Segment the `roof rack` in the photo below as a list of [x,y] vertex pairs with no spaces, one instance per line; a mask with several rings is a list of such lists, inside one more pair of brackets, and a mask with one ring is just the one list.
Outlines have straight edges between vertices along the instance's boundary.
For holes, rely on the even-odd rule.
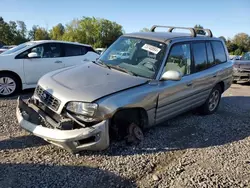
[[208,34],[205,36],[212,37],[213,37],[212,31],[209,29],[192,28],[184,27],[179,27],[169,26],[153,25],[151,29],[150,30],[151,32],[155,32],[155,29],[159,27],[162,28],[169,28],[168,31],[168,32],[172,32],[175,29],[185,29],[190,31],[192,37],[196,37],[197,35],[197,31],[202,30],[206,32]]

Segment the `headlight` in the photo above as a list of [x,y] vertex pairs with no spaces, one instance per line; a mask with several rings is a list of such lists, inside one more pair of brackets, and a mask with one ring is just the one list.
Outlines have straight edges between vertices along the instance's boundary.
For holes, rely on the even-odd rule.
[[89,116],[93,116],[95,112],[97,109],[98,105],[94,103],[90,103],[76,102],[69,102],[67,106],[66,107],[67,110],[72,112],[78,114]]

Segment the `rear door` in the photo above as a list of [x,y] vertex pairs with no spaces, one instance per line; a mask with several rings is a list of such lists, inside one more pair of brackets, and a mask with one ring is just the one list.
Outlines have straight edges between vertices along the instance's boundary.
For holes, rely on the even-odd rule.
[[226,59],[226,57],[222,57],[225,53],[224,54],[218,53],[221,57],[215,57],[213,51],[213,41],[196,41],[192,43],[193,60],[194,64],[193,77],[193,81],[192,85],[194,92],[197,97],[195,102],[193,103],[193,107],[196,107],[201,105],[204,104],[209,95],[211,91],[218,81],[218,78],[221,71],[222,70],[220,66],[217,66],[218,64],[219,59]]
[[81,45],[73,44],[63,44],[64,48],[64,58],[63,56],[65,67],[67,67],[77,65],[79,65],[87,61],[94,61],[100,56],[90,47]]
[[[31,48],[27,50],[18,56],[19,59],[23,59],[23,66],[26,84],[36,84],[41,77],[47,73],[64,67],[62,58],[62,54],[61,47],[60,43],[44,43]],[[38,56],[37,58],[29,58],[28,55],[31,52],[35,52],[39,55]]]

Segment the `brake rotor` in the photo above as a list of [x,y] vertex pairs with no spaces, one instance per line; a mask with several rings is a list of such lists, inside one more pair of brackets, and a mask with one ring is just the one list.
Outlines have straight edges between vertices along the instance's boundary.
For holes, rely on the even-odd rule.
[[129,139],[131,143],[132,142],[137,143],[143,141],[144,137],[144,135],[142,129],[137,125],[133,123],[129,125],[128,131],[129,135],[127,136],[131,139]]

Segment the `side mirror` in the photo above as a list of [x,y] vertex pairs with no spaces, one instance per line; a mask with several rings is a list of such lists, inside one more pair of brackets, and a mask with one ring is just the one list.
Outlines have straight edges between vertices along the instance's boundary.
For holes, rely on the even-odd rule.
[[170,70],[166,72],[162,75],[162,76],[160,80],[168,80],[177,81],[181,80],[182,76],[182,74],[181,73],[177,71]]
[[28,57],[31,58],[38,58],[39,57],[37,53],[36,52],[32,52],[28,54]]

